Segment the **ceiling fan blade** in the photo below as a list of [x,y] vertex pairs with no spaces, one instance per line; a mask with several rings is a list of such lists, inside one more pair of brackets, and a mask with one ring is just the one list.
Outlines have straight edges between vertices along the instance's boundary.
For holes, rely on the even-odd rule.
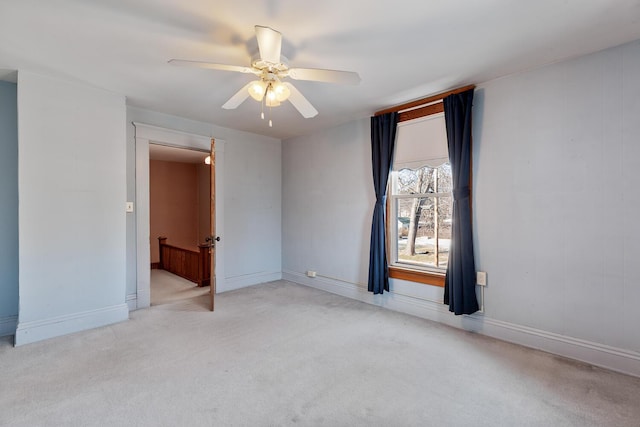
[[224,109],[234,109],[236,108],[249,97],[248,87],[253,83],[251,82],[242,88],[227,101],[222,107]]
[[268,27],[260,26],[256,25],[255,27],[256,37],[261,59],[274,64],[280,63],[282,39],[281,33]]
[[318,81],[322,82],[347,84],[356,85],[361,81],[360,76],[355,72],[321,69],[293,68],[288,71],[288,76],[296,80]]
[[250,67],[229,65],[197,61],[184,60],[176,59],[172,59],[167,62],[174,65],[175,65],[209,69],[218,70],[238,72],[245,73],[251,73],[256,74],[256,70]]
[[288,82],[282,83],[287,86],[290,91],[290,95],[288,99],[293,105],[301,114],[304,118],[311,118],[316,116],[318,112],[313,106],[292,84]]

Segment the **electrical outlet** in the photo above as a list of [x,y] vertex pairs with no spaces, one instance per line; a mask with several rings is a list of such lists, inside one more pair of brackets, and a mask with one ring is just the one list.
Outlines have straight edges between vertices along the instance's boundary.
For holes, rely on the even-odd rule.
[[316,276],[316,271],[308,270],[307,272],[307,276],[311,278],[315,278]]
[[477,277],[476,279],[477,285],[482,286],[487,286],[487,273],[485,272],[479,271],[481,272],[477,272]]

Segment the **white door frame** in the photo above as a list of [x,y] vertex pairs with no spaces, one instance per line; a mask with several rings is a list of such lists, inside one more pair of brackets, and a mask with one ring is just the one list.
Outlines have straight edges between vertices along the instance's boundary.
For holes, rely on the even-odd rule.
[[221,237],[221,241],[216,243],[215,257],[216,267],[216,276],[219,289],[224,289],[224,167],[224,141],[215,137],[198,135],[136,122],[132,122],[135,128],[136,188],[136,212],[135,216],[136,228],[136,289],[137,293],[136,304],[137,309],[145,308],[150,306],[150,234],[149,181],[149,143],[155,143],[182,148],[210,151],[211,138],[215,138],[216,169],[215,174],[215,186],[217,207],[215,221],[217,235]]

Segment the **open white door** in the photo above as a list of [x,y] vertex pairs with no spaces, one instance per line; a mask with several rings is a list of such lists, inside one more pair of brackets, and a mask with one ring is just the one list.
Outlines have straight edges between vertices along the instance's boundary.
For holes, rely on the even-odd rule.
[[211,138],[210,156],[211,160],[210,169],[210,229],[211,247],[209,252],[210,254],[210,307],[211,311],[214,311],[215,305],[216,281],[215,268],[216,267],[215,260],[216,242],[220,240],[220,238],[216,236],[216,220],[215,169],[215,139]]

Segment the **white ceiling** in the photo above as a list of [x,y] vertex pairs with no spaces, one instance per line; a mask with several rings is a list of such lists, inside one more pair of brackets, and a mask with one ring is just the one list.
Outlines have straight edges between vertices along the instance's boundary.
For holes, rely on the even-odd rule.
[[[398,0],[394,1],[346,0],[305,1],[301,0],[0,0],[0,68],[28,70],[80,81],[126,95],[127,104],[227,127],[285,139],[372,114],[376,110],[470,83],[479,83],[504,75],[640,39],[640,0]],[[272,110],[273,129],[259,118],[260,104],[248,98],[237,110],[222,110],[221,105],[252,78],[245,74],[179,67],[166,64],[172,58],[249,65],[251,46],[255,46],[254,28],[256,24],[273,27],[283,33],[283,53],[294,67],[324,68],[357,71],[363,80],[358,87],[298,81],[294,84],[320,112],[316,118],[304,119],[288,102]]]

